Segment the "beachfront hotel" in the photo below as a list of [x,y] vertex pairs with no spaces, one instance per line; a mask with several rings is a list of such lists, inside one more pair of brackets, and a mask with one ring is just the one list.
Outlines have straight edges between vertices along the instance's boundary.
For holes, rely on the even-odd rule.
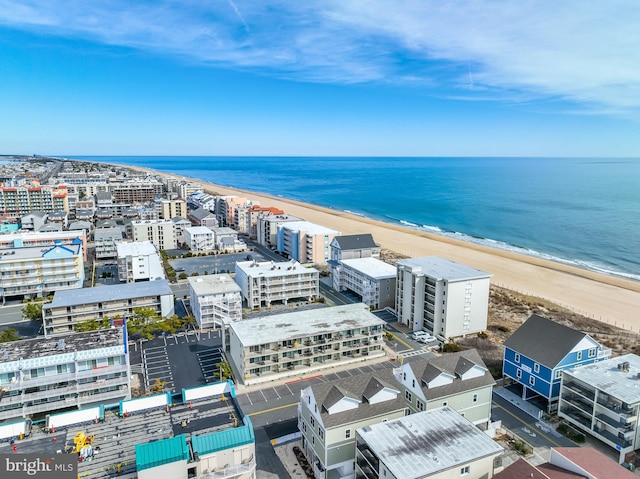
[[198,324],[201,329],[212,328],[222,328],[232,323],[242,319],[242,302],[241,289],[229,274],[216,274],[188,278],[190,293],[190,303],[193,314]]
[[125,316],[132,315],[136,308],[152,309],[161,317],[171,317],[175,313],[174,306],[174,296],[169,284],[165,279],[152,282],[143,282],[127,284],[103,285],[91,288],[84,288],[76,290],[56,292],[52,301],[43,305],[42,313],[45,336],[66,333],[74,330],[76,324],[88,321],[105,319],[120,320]]
[[398,321],[414,331],[425,330],[436,336],[444,339],[482,332],[487,326],[490,278],[492,274],[439,257],[421,257],[397,261],[396,310],[398,314]]
[[384,356],[383,343],[383,328],[384,322],[371,313],[365,305],[362,303],[286,313],[269,316],[247,319],[229,324],[230,361],[238,379],[246,385],[290,377],[296,377],[336,366],[365,361]]
[[333,287],[338,291],[348,290],[358,295],[363,303],[376,309],[395,308],[396,268],[391,265],[373,257],[364,257],[356,259],[344,259],[332,264]]
[[301,263],[308,264],[325,264],[330,258],[330,243],[335,237],[340,235],[340,232],[317,224],[306,221],[298,221],[296,222],[287,222],[278,227],[277,232],[277,251]]
[[236,262],[235,271],[235,281],[240,286],[243,298],[247,303],[248,309],[255,309],[263,307],[270,307],[273,303],[286,304],[290,301],[294,300],[311,301],[319,297],[319,271],[314,268],[304,266],[295,261],[275,263],[270,261],[266,262],[246,261]]
[[640,357],[632,353],[584,366],[563,370],[560,392],[558,415],[581,431],[587,433],[615,450],[619,452],[618,463],[626,462],[636,455],[632,453],[640,446]]
[[2,297],[3,305],[7,297],[43,297],[60,290],[81,288],[84,280],[83,244],[81,239],[77,238],[69,245],[57,244],[53,246],[45,246],[17,247],[10,250],[2,251],[0,257],[0,293]]
[[100,404],[117,405],[121,400],[130,398],[130,367],[122,328],[75,334],[53,339],[32,339],[0,344],[0,388],[2,392],[0,404],[0,421],[17,418],[22,418],[69,408],[82,408]]

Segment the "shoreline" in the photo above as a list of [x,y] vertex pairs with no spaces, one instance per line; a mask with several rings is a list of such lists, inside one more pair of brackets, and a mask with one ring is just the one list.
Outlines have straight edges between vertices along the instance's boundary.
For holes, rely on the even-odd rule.
[[[491,273],[493,285],[544,299],[583,315],[619,327],[636,332],[640,331],[640,318],[636,318],[640,302],[640,282],[621,277],[598,272],[550,260],[465,241],[400,225],[396,225],[349,212],[336,210],[283,197],[215,184],[202,180],[142,167],[111,163],[95,162],[154,175],[179,178],[201,185],[206,193],[222,195],[236,195],[260,202],[261,206],[273,206],[282,209],[287,213],[337,230],[344,234],[370,233],[381,247],[409,257],[428,256],[441,256]],[[72,160],[91,163],[92,161]]]

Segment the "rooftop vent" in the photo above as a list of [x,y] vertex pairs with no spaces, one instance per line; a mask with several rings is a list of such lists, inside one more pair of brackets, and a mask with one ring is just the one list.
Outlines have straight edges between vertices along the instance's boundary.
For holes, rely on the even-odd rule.
[[56,346],[56,349],[61,350],[65,348],[65,340],[63,339],[59,339]]

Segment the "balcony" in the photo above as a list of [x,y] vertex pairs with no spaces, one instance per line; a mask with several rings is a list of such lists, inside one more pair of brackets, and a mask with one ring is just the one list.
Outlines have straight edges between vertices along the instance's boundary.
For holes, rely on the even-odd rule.
[[632,446],[632,441],[628,439],[619,436],[609,431],[605,428],[594,427],[593,430],[596,434],[601,436],[607,441],[613,443],[614,446],[620,446],[620,448],[624,449]]
[[624,423],[617,421],[613,418],[605,414],[600,413],[596,414],[596,418],[604,423],[608,424],[608,425],[617,429],[621,433],[626,436],[628,434],[634,431],[634,424],[630,423]]
[[196,477],[195,479],[222,479],[233,478],[246,475],[252,475],[252,474],[256,467],[256,463],[253,457],[249,460],[240,464],[231,466],[227,465],[227,466],[218,470],[214,470],[210,472],[206,472]]
[[583,397],[577,394],[562,394],[562,400],[576,408],[577,408],[585,412],[586,414],[591,415],[593,411],[593,402],[589,401]]
[[577,393],[590,400],[590,401],[594,401],[595,397],[595,391],[583,385],[573,381],[563,383],[563,387]]
[[598,397],[597,404],[623,417],[632,417],[636,415],[636,411],[634,408],[630,408],[626,405],[616,400],[609,399]]

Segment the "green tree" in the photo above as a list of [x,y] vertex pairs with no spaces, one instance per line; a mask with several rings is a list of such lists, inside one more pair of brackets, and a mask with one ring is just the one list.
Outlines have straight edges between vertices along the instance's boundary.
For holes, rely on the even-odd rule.
[[0,332],[0,343],[7,342],[17,341],[21,339],[20,338],[16,329],[12,328],[9,328],[4,331]]
[[22,309],[22,318],[34,321],[42,320],[42,302],[28,302]]

